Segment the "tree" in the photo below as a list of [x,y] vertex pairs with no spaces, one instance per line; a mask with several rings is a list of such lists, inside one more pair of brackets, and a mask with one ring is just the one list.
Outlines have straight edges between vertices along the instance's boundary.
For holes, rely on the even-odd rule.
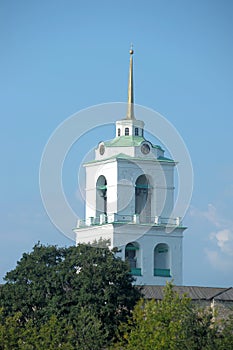
[[219,324],[214,322],[212,311],[207,309],[200,309],[196,308],[187,296],[181,296],[174,291],[172,284],[167,284],[164,290],[164,298],[160,301],[151,300],[147,301],[141,299],[137,304],[132,314],[127,323],[121,326],[120,342],[113,349],[124,349],[129,350],[133,349],[154,350],[214,350],[219,349],[230,350],[232,347],[232,330],[230,321],[219,326]]
[[24,253],[14,270],[8,272],[5,278],[6,282],[0,290],[0,304],[3,308],[3,318],[14,317],[15,313],[20,312],[20,325],[25,325],[30,321],[34,327],[40,328],[55,316],[58,321],[63,321],[74,330],[77,339],[84,336],[80,322],[87,322],[85,336],[92,342],[91,335],[96,334],[95,339],[99,339],[99,346],[114,339],[119,324],[126,320],[140,296],[139,290],[132,285],[133,278],[130,274],[128,264],[118,258],[107,248],[99,248],[88,245],[80,245],[67,248],[59,248],[55,246],[44,246],[37,243],[31,253]]
[[76,348],[74,345],[75,341],[74,332],[71,326],[64,323],[64,321],[58,320],[56,316],[52,316],[48,321],[39,327],[34,326],[32,320],[26,323],[23,331],[18,339],[18,347],[13,349],[26,350],[40,350],[44,349],[49,350],[59,349],[64,350],[75,350]]
[[18,340],[21,334],[24,329],[21,323],[20,322],[21,313],[19,312],[16,313],[12,316],[10,316],[6,318],[3,317],[3,311],[4,310],[0,309],[0,350],[17,349],[18,349]]
[[217,339],[216,344],[217,344],[216,349],[221,350],[232,350],[233,348],[233,318],[232,314],[229,318],[225,319],[222,320],[219,325],[219,330]]
[[[12,316],[6,317],[2,323],[3,319],[1,317],[0,326],[0,350],[44,350],[42,349],[53,350],[58,348],[62,350],[73,350],[77,349],[82,350],[100,350],[103,344],[103,337],[101,327],[101,322],[94,317],[90,312],[82,309],[77,318],[75,327],[66,323],[66,320],[60,320],[54,315],[46,322],[39,327],[33,324],[32,320],[27,321],[23,326],[21,319],[21,313],[19,312]],[[2,314],[0,313],[0,318]]]

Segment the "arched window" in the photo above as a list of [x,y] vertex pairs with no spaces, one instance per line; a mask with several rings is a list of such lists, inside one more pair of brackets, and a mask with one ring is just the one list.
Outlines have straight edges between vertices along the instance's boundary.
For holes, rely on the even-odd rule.
[[136,126],[135,131],[135,136],[138,136],[139,134],[139,130]]
[[166,277],[170,277],[170,256],[169,247],[168,245],[164,243],[161,243],[157,245],[154,250],[154,276]]
[[96,183],[96,217],[100,217],[101,214],[107,215],[107,183],[106,179],[102,174],[98,179]]
[[128,261],[129,265],[130,265],[131,273],[134,275],[140,276],[141,274],[140,249],[139,244],[136,242],[131,242],[133,243],[128,243],[125,248],[125,260]]
[[135,214],[139,215],[140,221],[140,222],[145,223],[150,223],[151,221],[151,194],[150,190],[149,181],[146,175],[142,175],[137,178],[135,185]]
[[129,128],[125,128],[125,136],[129,136]]
[[118,129],[118,136],[122,135],[121,134],[121,131],[119,127]]

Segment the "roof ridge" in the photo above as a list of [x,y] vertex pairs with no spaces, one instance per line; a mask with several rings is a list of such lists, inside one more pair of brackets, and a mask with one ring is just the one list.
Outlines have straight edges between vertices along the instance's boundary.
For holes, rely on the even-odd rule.
[[223,290],[224,291],[219,292],[211,298],[207,299],[209,300],[213,299],[221,295],[222,294],[223,294],[232,289],[232,287],[229,287]]

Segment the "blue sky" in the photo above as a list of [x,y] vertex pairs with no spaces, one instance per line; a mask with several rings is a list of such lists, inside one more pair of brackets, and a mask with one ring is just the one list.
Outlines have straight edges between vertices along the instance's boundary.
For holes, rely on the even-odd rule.
[[[0,279],[13,267],[24,252],[29,252],[37,241],[47,244],[68,245],[73,243],[55,229],[42,206],[39,188],[39,165],[44,146],[55,128],[73,113],[93,105],[109,102],[126,102],[129,53],[130,42],[134,43],[135,54],[134,61],[135,95],[136,103],[156,110],[168,119],[181,134],[191,155],[194,172],[194,188],[191,206],[183,222],[188,226],[184,239],[184,285],[233,286],[233,159],[232,155],[233,99],[233,1],[203,0],[107,1],[28,1],[1,0],[0,5],[0,42],[1,46],[0,67],[1,152],[0,253]],[[83,216],[83,205],[77,196],[77,170],[86,152],[101,140],[113,138],[114,129],[105,127],[85,136],[82,147],[74,147],[64,166],[64,187],[68,200],[79,214]]]

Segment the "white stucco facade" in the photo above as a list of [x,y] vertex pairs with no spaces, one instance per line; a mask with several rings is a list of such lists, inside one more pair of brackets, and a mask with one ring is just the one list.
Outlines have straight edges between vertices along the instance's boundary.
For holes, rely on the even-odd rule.
[[[119,251],[118,256],[124,260],[126,256],[126,248],[128,243],[137,243],[138,245],[137,255],[135,261],[135,265],[132,269],[132,272],[136,279],[136,285],[164,285],[168,281],[174,280],[173,281],[175,285],[182,285],[183,266],[182,265],[182,240],[184,227],[178,226],[171,232],[166,232],[166,225],[158,224],[144,225],[135,223],[121,222],[106,223],[102,225],[91,225],[88,227],[81,227],[76,230],[77,236],[77,243],[87,243],[102,239],[107,240],[111,242],[110,248],[118,247]],[[168,252],[168,260],[166,266],[156,266],[155,250],[158,245],[166,245]]]
[[[77,226],[74,230],[76,234],[76,243],[92,243],[101,239],[108,240],[111,248],[117,247],[119,257],[129,262],[131,273],[135,276],[137,285],[163,285],[169,280],[173,280],[176,285],[182,285],[182,242],[184,227],[183,228],[181,218],[172,218],[171,214],[174,206],[174,169],[176,165],[175,161],[164,156],[164,151],[159,145],[154,145],[144,138],[144,122],[134,118],[132,87],[132,71],[130,71],[129,77],[128,112],[126,118],[116,121],[116,131],[115,138],[106,142],[100,142],[96,148],[94,160],[85,164],[86,174],[86,196],[85,219],[78,221]],[[132,58],[131,56],[130,70],[132,70]]]
[[173,208],[174,200],[174,170],[175,162],[168,160],[164,160],[160,161],[153,157],[147,158],[127,157],[121,153],[119,147],[115,147],[114,151],[120,152],[114,157],[96,162],[92,162],[85,165],[86,169],[86,220],[90,217],[96,217],[97,202],[96,189],[96,184],[99,177],[104,175],[107,185],[107,215],[115,213],[122,215],[135,215],[135,185],[138,178],[144,174],[147,178],[151,201],[150,217],[153,218],[157,216],[161,216],[168,219]]
[[[108,142],[101,142],[97,147],[94,160],[84,165],[86,172],[86,211],[85,220],[79,221],[75,230],[77,243],[92,243],[104,238],[110,242],[110,248],[118,247],[119,251],[118,256],[129,261],[132,273],[135,277],[137,285],[163,285],[169,280],[173,280],[176,285],[182,285],[182,241],[184,228],[180,218],[170,218],[174,204],[174,169],[177,163],[171,159],[164,157],[164,152],[160,146],[155,146],[141,136],[121,135]],[[135,133],[135,126],[133,120],[130,124]],[[116,129],[121,125],[121,121],[116,121]],[[129,125],[122,123],[121,134],[124,127]]]

